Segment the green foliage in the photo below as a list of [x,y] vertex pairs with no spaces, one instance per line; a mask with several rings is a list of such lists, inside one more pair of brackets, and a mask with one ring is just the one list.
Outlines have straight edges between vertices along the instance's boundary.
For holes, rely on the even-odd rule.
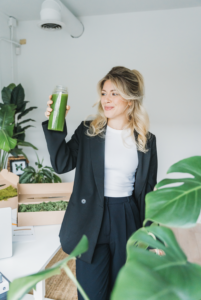
[[3,88],[1,92],[2,94],[2,99],[4,104],[0,104],[0,147],[3,151],[8,152],[7,156],[2,152],[0,158],[1,159],[0,170],[6,165],[8,154],[14,155],[12,156],[17,157],[20,155],[23,155],[28,159],[26,155],[23,151],[19,146],[26,146],[31,147],[36,150],[39,150],[33,145],[25,141],[25,130],[29,128],[35,126],[29,125],[22,127],[21,125],[30,121],[36,121],[32,119],[27,119],[20,122],[17,121],[22,118],[22,117],[32,110],[37,108],[36,106],[26,109],[26,106],[29,101],[24,101],[25,96],[23,86],[20,84],[16,86],[16,85],[12,83],[8,86]]
[[44,168],[42,164],[43,162],[43,158],[41,162],[40,161],[38,156],[36,152],[37,158],[37,162],[35,162],[36,167],[37,165],[37,169],[36,171],[33,167],[29,166],[23,170],[25,172],[20,176],[19,183],[57,183],[61,182],[61,178],[54,173],[54,169],[50,167],[46,166]]
[[85,300],[89,300],[89,299],[76,279],[72,273],[70,269],[67,264],[71,259],[74,259],[79,255],[87,251],[88,249],[88,240],[87,238],[84,234],[83,236],[79,243],[78,244],[68,257],[61,261],[55,264],[50,268],[40,272],[31,275],[16,279],[10,284],[8,294],[8,300],[21,300],[25,294],[27,294],[32,288],[36,289],[36,284],[42,280],[49,278],[54,275],[59,275],[61,271],[62,267],[64,269],[67,274],[73,281],[76,285]]
[[19,207],[19,212],[32,212],[49,211],[62,211],[67,209],[68,202],[66,201],[60,200],[62,201],[50,202],[44,202],[37,204],[20,204]]
[[3,105],[4,104],[0,103],[0,149],[5,150],[3,151],[9,152],[9,150],[15,148],[17,143],[17,140],[12,138],[13,135],[14,125],[15,110],[16,106],[12,104],[12,105],[7,104]]
[[[135,232],[130,238],[127,244],[127,258],[126,263],[119,272],[112,294],[111,300],[127,299],[128,300],[134,299],[143,300],[170,300],[185,300],[189,299],[194,300],[200,300],[201,290],[200,284],[201,278],[201,266],[188,262],[186,256],[179,246],[171,229],[162,226],[158,226],[154,223],[149,227],[144,227]],[[164,179],[156,185],[156,189],[173,183],[184,183],[178,186],[164,188],[148,193],[145,198],[146,202],[145,217],[144,225],[148,219],[157,223],[175,227],[186,227],[195,226],[200,212],[201,206],[201,156],[195,156],[180,161],[170,167],[167,173],[178,172],[191,174],[195,178],[168,179]],[[165,256],[159,256],[146,250],[148,246],[161,249],[165,252]]]
[[[156,186],[158,190],[151,192],[146,195],[146,211],[145,224],[147,220],[151,220],[167,226],[178,227],[191,227],[195,225],[200,213],[201,205],[201,156],[194,156],[189,158],[184,159],[176,163],[169,168],[167,172],[168,173],[178,172],[191,174],[194,178],[169,179],[165,179],[159,182]],[[184,183],[180,186],[168,187],[163,187],[175,183]]]
[[17,196],[17,189],[12,187],[11,185],[5,188],[0,190],[0,201],[2,200],[6,200],[13,197]]
[[[201,266],[188,262],[186,256],[179,246],[172,231],[168,228],[160,226],[151,226],[142,228],[135,232],[130,238],[127,243],[127,258],[126,263],[122,268],[119,273],[111,296],[111,300],[120,300],[125,299],[129,300],[133,299],[144,300],[152,299],[157,300],[161,299],[166,300],[174,300],[183,299],[200,300],[200,294],[201,290],[200,286],[201,272]],[[149,245],[154,248],[162,249],[165,253],[165,256],[159,256],[147,250],[139,245]],[[159,239],[156,240],[150,235],[150,233]]]

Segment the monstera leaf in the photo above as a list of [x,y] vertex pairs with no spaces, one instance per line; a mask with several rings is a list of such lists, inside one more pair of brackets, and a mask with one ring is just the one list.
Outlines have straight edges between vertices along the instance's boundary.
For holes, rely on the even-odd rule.
[[1,149],[7,152],[11,149],[15,148],[16,144],[17,144],[17,140],[12,138],[14,126],[14,125],[15,105],[5,104],[0,103],[0,149]]
[[[123,300],[121,299],[131,300],[135,299],[140,300],[185,300],[189,299],[194,300],[201,300],[201,289],[200,285],[201,277],[201,266],[188,262],[186,256],[179,246],[172,231],[168,228],[153,225],[153,226],[141,228],[132,235],[128,241],[127,246],[127,258],[126,263],[120,270],[111,295],[111,300]],[[161,249],[165,252],[165,256],[159,256],[154,253],[144,249],[144,245],[148,245],[152,247]]]
[[[145,222],[148,220],[151,220],[155,222],[172,227],[191,227],[195,225],[200,213],[201,205],[201,156],[195,156],[188,158],[184,159],[176,163],[169,168],[167,172],[168,173],[178,172],[191,174],[194,178],[169,179],[165,179],[161,181],[155,186],[158,190],[151,192],[147,194],[145,199],[146,203]],[[173,183],[183,183],[179,186],[169,187],[163,187]]]

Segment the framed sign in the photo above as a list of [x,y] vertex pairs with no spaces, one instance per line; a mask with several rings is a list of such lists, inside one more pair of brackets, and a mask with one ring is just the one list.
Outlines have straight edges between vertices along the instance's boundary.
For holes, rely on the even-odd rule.
[[26,158],[22,159],[14,160],[10,160],[10,171],[15,174],[19,176],[20,176],[24,173],[23,169],[27,167],[28,165]]

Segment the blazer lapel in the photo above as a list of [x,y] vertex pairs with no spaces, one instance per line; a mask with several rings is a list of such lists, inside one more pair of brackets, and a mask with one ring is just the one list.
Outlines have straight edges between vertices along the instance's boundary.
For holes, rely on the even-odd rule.
[[[90,137],[90,144],[91,154],[92,166],[95,180],[99,195],[102,208],[104,205],[104,178],[105,158],[105,138],[102,138],[98,136],[94,136],[96,137]],[[106,128],[106,124],[105,127],[103,128]]]
[[[98,136],[97,136],[89,138],[90,142],[91,155],[93,172],[101,203],[101,206],[103,206],[104,194],[104,179],[105,157],[105,139]],[[135,198],[137,199],[141,192],[145,184],[148,172],[150,159],[151,155],[150,154],[151,150],[150,150],[146,153],[140,152],[142,151],[137,150],[138,156],[138,166],[135,175],[134,190]],[[138,134],[134,129],[134,134],[135,140],[137,139],[138,135]],[[106,129],[106,125],[105,124],[104,129]]]

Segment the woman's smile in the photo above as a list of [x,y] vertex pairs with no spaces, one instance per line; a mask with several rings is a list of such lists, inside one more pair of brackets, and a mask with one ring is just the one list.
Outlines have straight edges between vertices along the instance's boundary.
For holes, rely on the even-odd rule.
[[109,106],[104,106],[104,109],[108,111],[109,110],[113,109],[115,107]]

